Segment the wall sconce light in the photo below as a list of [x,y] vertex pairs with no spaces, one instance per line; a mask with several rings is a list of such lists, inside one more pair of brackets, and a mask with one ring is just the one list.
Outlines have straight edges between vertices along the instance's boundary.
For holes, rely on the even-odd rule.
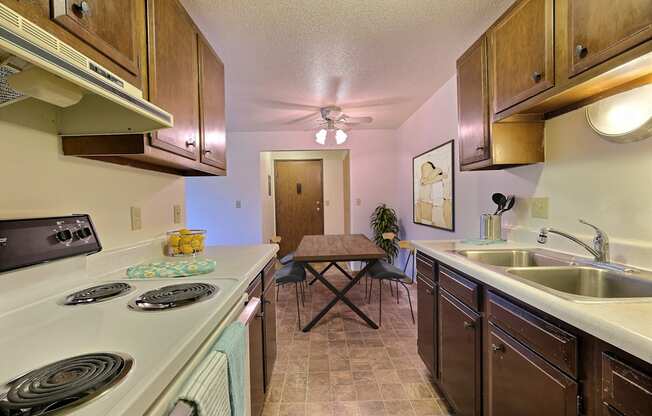
[[627,143],[641,140],[652,137],[652,84],[648,84],[611,96],[589,105],[586,109],[586,115],[589,125],[606,140],[618,143]]

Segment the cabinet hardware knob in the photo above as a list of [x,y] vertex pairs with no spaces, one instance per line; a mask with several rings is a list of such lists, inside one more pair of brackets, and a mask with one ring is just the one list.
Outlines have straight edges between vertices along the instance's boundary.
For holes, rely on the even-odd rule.
[[474,324],[470,322],[464,321],[464,328],[468,329],[472,329],[476,326]]
[[204,149],[206,150],[203,150],[203,154],[206,155],[212,153],[212,151],[208,149]]
[[531,77],[534,82],[537,83],[541,81],[543,77],[541,73],[537,71],[535,71],[532,75],[532,77]]
[[89,3],[86,1],[81,1],[81,2],[73,4],[72,6],[73,10],[83,16],[89,16],[90,14],[91,9]]
[[476,147],[476,151],[483,151],[485,148],[485,146],[484,145]]
[[189,138],[185,143],[186,147],[194,147],[196,146],[196,142],[194,138]]
[[588,48],[580,44],[578,44],[575,49],[575,51],[577,58],[581,59],[585,58],[588,54]]
[[500,345],[492,344],[491,347],[492,351],[495,352],[505,352],[505,346],[501,344]]
[[432,295],[434,295],[435,294],[433,289],[431,289],[427,288],[426,290],[427,294]]
[[262,312],[258,314],[257,313],[256,318],[262,319],[263,317],[264,319],[264,312]]

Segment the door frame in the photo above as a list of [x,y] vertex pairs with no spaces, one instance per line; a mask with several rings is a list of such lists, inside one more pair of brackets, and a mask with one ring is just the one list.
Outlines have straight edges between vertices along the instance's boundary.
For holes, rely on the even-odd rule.
[[278,191],[277,168],[278,162],[319,162],[321,171],[320,178],[320,183],[321,193],[320,198],[322,233],[325,232],[325,218],[324,211],[325,213],[324,202],[324,159],[317,159],[311,158],[309,159],[274,159],[273,162],[274,196],[274,218],[275,234],[278,235],[279,226],[278,221]]

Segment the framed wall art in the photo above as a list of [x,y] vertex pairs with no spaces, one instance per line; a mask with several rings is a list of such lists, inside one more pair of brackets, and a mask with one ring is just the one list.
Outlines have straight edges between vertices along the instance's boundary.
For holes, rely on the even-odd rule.
[[433,227],[451,232],[455,230],[454,195],[454,141],[451,140],[413,158],[413,223]]

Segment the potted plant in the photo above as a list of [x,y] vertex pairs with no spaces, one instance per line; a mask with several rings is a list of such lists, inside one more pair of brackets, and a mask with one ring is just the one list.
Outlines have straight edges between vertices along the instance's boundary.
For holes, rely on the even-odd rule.
[[399,232],[398,219],[396,212],[384,204],[380,204],[375,209],[371,217],[371,225],[374,235],[373,237],[375,244],[386,252],[388,261],[392,263],[398,254],[399,250],[398,240],[397,236]]

